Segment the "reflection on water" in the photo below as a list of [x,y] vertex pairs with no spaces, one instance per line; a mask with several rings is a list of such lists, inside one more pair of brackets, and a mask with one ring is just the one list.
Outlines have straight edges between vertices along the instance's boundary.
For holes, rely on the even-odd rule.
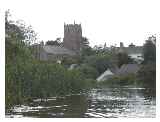
[[31,103],[28,105],[15,106],[12,110],[7,110],[6,117],[44,117],[42,118],[56,117],[58,118],[63,117],[68,118],[79,117],[77,118],[85,117],[89,118],[94,117],[104,117],[108,118],[127,117],[155,117],[156,115],[156,111],[155,94],[152,89],[138,88],[128,88],[122,87],[124,88],[116,88],[94,89],[89,92],[90,93],[85,94],[81,94],[73,95],[62,97],[53,97],[42,101],[41,99],[36,99]]

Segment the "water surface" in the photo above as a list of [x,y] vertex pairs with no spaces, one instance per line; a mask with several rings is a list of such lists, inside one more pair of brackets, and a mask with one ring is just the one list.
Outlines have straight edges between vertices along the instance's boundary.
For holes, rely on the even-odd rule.
[[156,116],[156,106],[155,93],[153,89],[145,88],[126,87],[123,87],[119,88],[112,88],[94,89],[86,93],[69,95],[64,97],[52,97],[44,100],[38,99],[33,99],[35,100],[27,105],[15,106],[11,109],[6,111],[6,117],[32,117],[55,118],[96,118],[114,118],[125,117],[132,118],[130,117],[143,118],[152,118]]

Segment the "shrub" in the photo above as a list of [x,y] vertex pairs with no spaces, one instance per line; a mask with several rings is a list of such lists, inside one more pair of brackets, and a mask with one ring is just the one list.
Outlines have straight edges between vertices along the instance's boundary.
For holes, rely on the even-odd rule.
[[81,72],[82,74],[83,72],[84,77],[87,79],[96,79],[98,76],[98,72],[94,67],[87,65],[81,65],[77,70]]

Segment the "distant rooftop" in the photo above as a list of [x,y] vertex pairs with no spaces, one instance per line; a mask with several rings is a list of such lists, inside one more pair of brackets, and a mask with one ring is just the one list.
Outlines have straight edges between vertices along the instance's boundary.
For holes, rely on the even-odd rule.
[[47,53],[57,55],[72,55],[70,56],[76,55],[75,52],[72,51],[60,46],[48,45],[44,45],[46,46],[43,46],[44,51]]
[[143,46],[137,46],[132,43],[127,47],[125,47],[123,46],[123,42],[120,42],[120,47],[117,47],[118,52],[126,52],[128,54],[142,54],[143,50]]
[[123,64],[119,70],[118,70],[116,74],[118,75],[122,75],[126,74],[135,73],[139,70],[139,65],[137,64]]
[[143,51],[143,47],[141,46],[137,46],[133,47],[125,47],[124,50],[125,50],[127,54],[140,53],[144,52]]

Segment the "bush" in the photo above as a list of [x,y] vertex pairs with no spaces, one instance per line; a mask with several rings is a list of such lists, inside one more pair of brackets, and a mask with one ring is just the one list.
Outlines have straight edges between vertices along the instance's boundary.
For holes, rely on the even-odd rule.
[[97,81],[93,79],[85,79],[86,87],[86,89],[89,89],[97,87]]
[[52,96],[69,94],[72,93],[79,93],[83,91],[84,89],[88,89],[92,84],[89,80],[86,81],[83,73],[77,70],[69,70],[65,69],[62,65],[45,62],[40,62],[36,61],[29,64],[24,65],[18,64],[13,66],[12,63],[10,66],[6,65],[6,105],[12,106],[14,104],[19,104],[23,103],[26,98],[31,98],[35,97],[44,98]]
[[149,63],[144,65],[143,64],[139,71],[137,76],[140,81],[141,81],[144,86],[156,88],[156,64],[152,62]]
[[96,79],[98,76],[98,72],[95,68],[88,65],[81,65],[77,70],[81,72],[82,74],[83,72],[84,77],[87,79]]
[[101,55],[96,55],[88,56],[84,61],[84,63],[90,66],[95,68],[98,72],[98,76],[99,75],[104,72],[108,67],[109,69],[110,64],[111,64],[110,60],[111,58],[109,54],[108,55],[106,54],[99,54]]

